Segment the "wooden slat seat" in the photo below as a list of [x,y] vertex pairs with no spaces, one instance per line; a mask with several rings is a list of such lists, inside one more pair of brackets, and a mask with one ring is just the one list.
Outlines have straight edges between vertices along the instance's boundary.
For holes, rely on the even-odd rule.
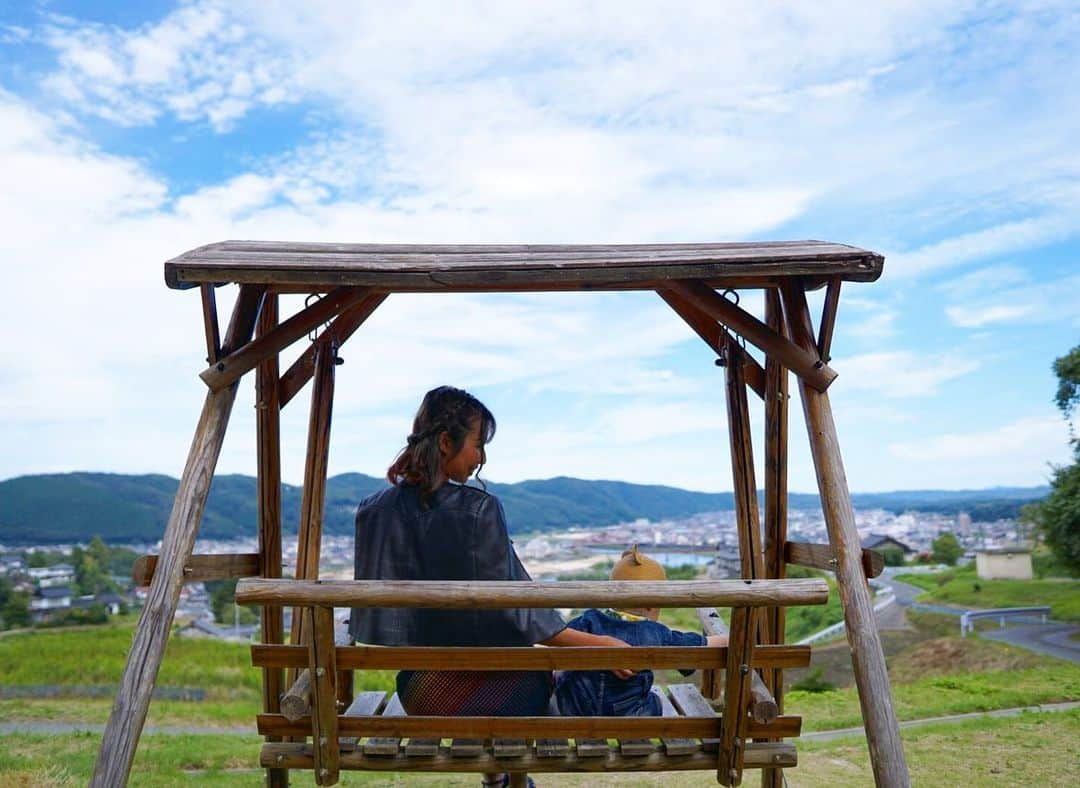
[[[313,646],[253,645],[252,656],[255,667],[305,669],[315,676],[310,715],[294,717],[279,713],[258,714],[257,729],[267,739],[260,761],[270,769],[314,769],[318,785],[334,784],[339,770],[450,772],[533,772],[586,772],[715,769],[723,785],[739,785],[745,768],[781,768],[796,765],[795,747],[782,739],[799,736],[801,719],[794,716],[752,716],[751,677],[755,670],[809,665],[809,646],[757,645],[752,635],[757,608],[782,600],[795,604],[821,604],[827,596],[821,580],[721,581],[619,584],[615,582],[564,584],[413,582],[406,583],[332,582],[243,580],[238,587],[238,601],[301,606],[312,625]],[[677,603],[729,604],[743,637],[732,636],[729,646],[681,648],[580,648],[380,647],[333,644],[327,634],[332,628],[331,604],[340,603],[366,606],[507,607],[526,603],[553,608],[566,599],[602,601],[617,593],[661,606]],[[657,687],[663,717],[561,717],[556,710],[545,716],[489,717],[406,715],[397,694],[362,693],[345,714],[335,715],[328,705],[336,693],[331,677],[355,669],[396,669],[424,670],[453,669],[494,670],[585,670],[689,668],[725,675],[726,696],[739,701],[719,714],[694,684],[671,684],[668,695]],[[343,738],[347,746],[331,745]]]

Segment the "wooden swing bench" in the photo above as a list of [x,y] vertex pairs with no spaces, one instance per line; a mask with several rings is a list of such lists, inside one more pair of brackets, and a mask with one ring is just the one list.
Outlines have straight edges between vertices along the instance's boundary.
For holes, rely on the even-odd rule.
[[[241,578],[238,599],[263,606],[255,663],[263,669],[262,759],[271,788],[288,786],[290,768],[312,768],[321,784],[334,783],[341,768],[447,771],[508,771],[519,785],[528,771],[716,768],[721,783],[736,784],[743,768],[760,766],[763,788],[781,788],[795,749],[782,740],[798,734],[798,719],[783,717],[783,667],[805,664],[809,651],[784,644],[784,607],[825,601],[822,580],[784,581],[787,564],[811,565],[835,573],[876,785],[907,788],[908,774],[866,578],[874,569],[861,549],[827,389],[838,374],[828,365],[842,283],[875,281],[882,273],[884,259],[874,252],[826,241],[615,245],[402,245],[227,241],[188,251],[164,264],[167,285],[199,292],[207,366],[198,374],[208,389],[158,557],[148,556],[135,570],[150,587],[105,731],[91,786],[105,788],[126,784],[183,585],[205,579]],[[407,299],[411,293],[549,292],[642,291],[654,293],[702,339],[724,377],[741,576],[750,581],[695,582],[621,588],[616,583],[396,585],[318,582],[335,379],[340,349],[388,297]],[[731,607],[731,645],[725,649],[490,649],[478,650],[370,648],[334,644],[332,607],[586,607],[644,600],[657,607]],[[706,701],[725,691],[727,700],[719,717],[688,691],[671,688],[673,716],[659,718],[427,718],[400,716],[395,699],[349,690],[353,669],[455,668],[479,669],[702,667]],[[193,555],[195,540],[241,379],[254,372],[259,551],[227,556]],[[789,372],[798,384],[829,545],[797,545],[787,538],[787,492]],[[293,581],[283,580],[280,414],[311,383],[308,439]],[[764,512],[759,512],[748,394],[760,398],[764,409]],[[224,332],[215,294],[227,282],[239,286]],[[764,320],[739,303],[739,293],[758,289],[764,296]],[[283,372],[282,353],[314,332],[315,337]],[[283,697],[303,698],[311,712],[289,719]],[[825,287],[816,330],[806,293]],[[307,675],[309,691],[285,683],[285,668]],[[286,647],[282,611],[286,605],[296,608]],[[282,304],[304,295],[303,306],[282,314]]]
[[[782,740],[800,735],[801,718],[779,715],[757,671],[807,666],[811,655],[809,646],[753,645],[764,607],[825,603],[828,591],[821,579],[642,582],[507,582],[313,581],[246,579],[237,584],[238,603],[296,607],[311,635],[308,645],[253,645],[255,667],[308,672],[299,681],[309,692],[307,713],[263,713],[257,719],[259,733],[271,739],[262,748],[260,765],[274,769],[312,769],[318,785],[335,785],[341,770],[510,773],[514,784],[524,784],[527,772],[606,772],[716,769],[719,783],[738,786],[745,768],[790,767],[797,763],[795,746]],[[617,604],[634,607],[682,607],[708,605],[733,608],[729,646],[720,648],[452,648],[343,646],[335,642],[333,607],[382,606],[441,608],[554,607],[603,607]],[[678,684],[658,691],[665,712],[663,717],[414,717],[405,715],[396,694],[368,691],[351,698],[351,671],[367,669],[522,670],[613,669],[702,669],[704,694],[693,684]],[[724,687],[724,709],[717,715],[708,697]],[[698,611],[707,627],[723,627],[706,607]]]

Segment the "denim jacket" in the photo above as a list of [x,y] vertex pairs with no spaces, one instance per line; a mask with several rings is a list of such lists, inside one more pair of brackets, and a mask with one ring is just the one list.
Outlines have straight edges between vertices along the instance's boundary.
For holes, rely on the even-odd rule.
[[[560,713],[565,716],[662,716],[660,701],[651,691],[654,679],[652,671],[644,670],[625,680],[608,671],[567,671],[558,678],[556,695]],[[605,611],[590,609],[567,625],[581,631],[616,637],[633,646],[704,646],[706,641],[703,635],[672,630],[662,624],[646,619]],[[682,672],[688,676],[693,670]]]

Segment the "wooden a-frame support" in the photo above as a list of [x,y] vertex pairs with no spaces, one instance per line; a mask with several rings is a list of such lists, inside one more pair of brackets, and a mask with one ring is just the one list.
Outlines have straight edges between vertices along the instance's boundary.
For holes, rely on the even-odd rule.
[[[378,306],[387,293],[364,287],[343,287],[279,325],[276,296],[260,286],[242,285],[224,341],[218,342],[216,308],[212,286],[201,288],[209,367],[202,375],[210,387],[158,558],[143,568],[152,583],[106,730],[91,786],[125,785],[182,585],[193,576],[232,576],[252,565],[248,555],[203,562],[208,568],[193,572],[191,554],[240,376],[255,368],[259,465],[259,574],[270,579],[281,575],[280,469],[279,410],[311,379],[315,377],[297,575],[311,577],[317,570],[336,350]],[[819,336],[815,340],[802,282],[787,279],[779,287],[766,287],[766,319],[763,323],[698,280],[672,280],[657,291],[715,352],[723,349],[729,364],[727,386],[734,476],[740,513],[740,549],[747,577],[783,577],[786,563],[787,447],[787,369],[797,373],[840,593],[876,782],[880,786],[905,786],[908,778],[880,642],[873,620],[866,575],[827,394],[836,373],[826,366],[841,282],[830,278]],[[735,724],[762,683],[750,666],[756,644],[783,644],[783,607],[762,612],[738,610],[733,617],[725,683],[729,701],[721,731],[720,781],[733,786],[741,780],[741,752]],[[307,643],[322,671],[311,690],[313,708],[326,741],[319,745],[317,782],[329,784],[337,780],[333,714],[337,690],[331,643],[317,643],[300,631],[293,640]],[[746,404],[747,386],[764,399],[766,436],[764,541],[759,528]],[[313,326],[334,319],[328,330],[280,377],[277,353]],[[263,710],[278,711],[285,677],[280,669],[265,669]],[[264,608],[262,641],[271,644],[283,642],[280,608]],[[782,671],[774,668],[760,676],[783,712]],[[764,369],[727,332],[732,331],[766,352]],[[288,785],[287,769],[269,768],[266,781],[272,786]],[[784,783],[780,768],[763,770],[763,785],[777,788]],[[249,340],[258,315],[258,336]],[[308,614],[330,616],[330,609]]]
[[[90,785],[96,788],[108,788],[126,784],[137,744],[147,713],[152,692],[184,581],[184,567],[191,554],[238,387],[233,384],[207,394],[162,542],[162,549],[138,623],[114,704],[102,738],[102,745]],[[224,342],[225,351],[245,343],[253,331],[264,292],[262,286],[241,286]]]

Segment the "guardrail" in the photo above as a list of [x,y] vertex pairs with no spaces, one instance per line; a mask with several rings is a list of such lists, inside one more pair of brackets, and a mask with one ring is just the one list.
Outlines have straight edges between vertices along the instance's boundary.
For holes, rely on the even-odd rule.
[[961,614],[960,618],[961,636],[965,638],[968,631],[974,631],[974,620],[987,618],[991,619],[995,618],[999,619],[1000,628],[1005,628],[1005,618],[1018,616],[1041,615],[1041,623],[1046,623],[1050,610],[1050,606],[1007,608],[983,610],[970,610]]
[[[842,620],[834,624],[797,641],[796,645],[808,645],[837,637],[846,631],[846,622]],[[896,601],[895,594],[889,586],[875,584],[871,581],[872,585],[879,590],[874,599],[873,611],[876,614]]]

